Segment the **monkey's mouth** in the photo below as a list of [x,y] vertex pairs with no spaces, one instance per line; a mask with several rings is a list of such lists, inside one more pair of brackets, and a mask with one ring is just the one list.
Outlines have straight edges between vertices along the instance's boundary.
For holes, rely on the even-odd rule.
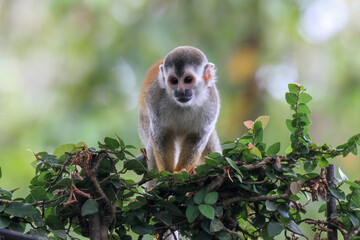
[[182,97],[175,98],[178,99],[176,100],[182,103],[190,102],[189,101],[193,98],[190,96],[184,96]]
[[192,99],[193,95],[192,91],[190,89],[186,89],[181,91],[176,90],[174,95],[177,101],[181,103],[186,103],[190,101]]

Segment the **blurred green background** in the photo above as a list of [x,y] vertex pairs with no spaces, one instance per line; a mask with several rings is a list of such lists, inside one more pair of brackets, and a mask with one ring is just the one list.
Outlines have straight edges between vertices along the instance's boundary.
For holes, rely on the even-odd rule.
[[[30,164],[34,159],[30,150],[52,152],[58,145],[83,141],[90,146],[97,146],[97,141],[117,133],[126,143],[141,147],[137,129],[137,110],[139,90],[147,69],[178,45],[192,45],[200,48],[217,67],[218,85],[222,101],[221,111],[217,127],[221,141],[232,140],[242,135],[246,130],[242,123],[246,120],[255,119],[260,115],[268,115],[272,117],[265,131],[265,142],[270,143],[281,141],[283,154],[289,143],[289,133],[285,126],[285,119],[291,117],[291,111],[283,98],[289,82],[297,82],[303,84],[314,99],[309,105],[313,111],[310,132],[314,142],[321,144],[325,142],[334,146],[341,144],[354,134],[360,132],[360,14],[360,2],[356,0],[271,0],[179,0],[175,1],[161,0],[84,0],[80,1],[66,0],[0,0],[0,164],[3,176],[0,180],[0,187],[7,189],[21,188],[17,193],[19,197],[28,192],[27,186],[34,173],[34,169]],[[350,154],[346,159],[337,159],[336,163],[350,178],[359,178],[360,159]]]

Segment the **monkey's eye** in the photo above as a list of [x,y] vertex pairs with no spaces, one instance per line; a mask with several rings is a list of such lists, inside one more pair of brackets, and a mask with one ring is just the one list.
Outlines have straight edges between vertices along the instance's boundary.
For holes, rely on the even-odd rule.
[[171,84],[175,85],[178,84],[178,79],[173,77],[173,78],[170,79]]
[[185,83],[191,83],[193,80],[193,78],[191,77],[186,77],[184,80]]

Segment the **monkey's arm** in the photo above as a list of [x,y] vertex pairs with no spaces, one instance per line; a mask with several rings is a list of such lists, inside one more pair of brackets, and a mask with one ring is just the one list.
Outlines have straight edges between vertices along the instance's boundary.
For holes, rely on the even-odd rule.
[[181,145],[181,151],[180,153],[179,160],[175,169],[176,173],[183,170],[190,171],[198,162],[205,147],[206,146],[208,137],[206,135],[197,133],[193,133],[186,136],[183,141]]
[[175,149],[174,136],[171,132],[167,131],[166,132],[159,134],[152,134],[152,137],[151,142],[156,164],[158,170],[161,171],[163,170],[173,172],[174,170],[174,159]]

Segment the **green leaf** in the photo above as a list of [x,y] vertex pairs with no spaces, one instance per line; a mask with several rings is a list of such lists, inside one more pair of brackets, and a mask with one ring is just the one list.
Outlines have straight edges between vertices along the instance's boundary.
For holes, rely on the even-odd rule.
[[106,196],[108,197],[110,201],[114,201],[118,200],[118,199],[115,192],[113,188],[104,188],[103,190]]
[[[200,232],[197,237],[196,239],[199,240],[208,240],[212,238],[212,237],[208,232],[204,231],[200,231]],[[206,225],[204,223],[206,222],[202,222],[201,225],[204,230],[204,227],[202,226]]]
[[299,96],[299,103],[307,103],[312,100],[312,96],[306,93],[301,93]]
[[131,159],[127,161],[124,164],[124,168],[129,169],[127,170],[132,170],[136,173],[138,174],[142,174],[146,172],[146,169],[143,164],[139,161],[135,159]]
[[62,179],[55,184],[50,190],[51,192],[57,189],[66,187],[70,187],[72,183],[71,181],[72,180],[68,178],[64,178]]
[[136,224],[131,226],[132,231],[137,234],[140,235],[151,234],[152,236],[155,232],[155,230],[154,226],[148,224],[143,222],[139,222],[141,223],[136,223]]
[[318,161],[318,165],[322,168],[324,167],[328,167],[329,165],[329,163],[325,157],[321,157]]
[[214,208],[215,212],[215,216],[217,217],[221,217],[223,214],[223,208],[220,206],[215,206]]
[[197,176],[201,176],[206,175],[209,171],[213,169],[213,167],[209,165],[206,164],[203,164],[199,165],[199,166],[195,168],[195,171]]
[[13,202],[11,202],[5,210],[4,209],[5,213],[12,215],[16,217],[26,217],[31,216],[37,213],[36,208],[27,203]]
[[11,222],[9,217],[5,216],[0,216],[0,228],[7,228],[10,224]]
[[243,184],[243,180],[240,174],[236,174],[236,176],[241,184],[242,182]]
[[42,217],[39,213],[32,215],[31,218],[37,227],[41,227],[45,226],[45,223]]
[[290,119],[286,119],[286,125],[288,129],[290,132],[294,132],[296,130],[292,125],[292,121],[294,121]]
[[216,218],[212,220],[210,224],[210,232],[217,232],[221,231],[224,227],[223,223],[218,219]]
[[160,175],[158,170],[157,169],[153,169],[146,173],[146,178],[151,179],[158,178]]
[[277,207],[277,211],[285,218],[289,218],[289,211],[290,209],[288,205],[289,204],[283,203],[281,204]]
[[81,215],[84,216],[96,213],[97,211],[98,213],[98,202],[97,204],[96,200],[92,199],[88,199],[83,205],[81,209]]
[[65,240],[67,239],[67,235],[65,231],[66,230],[57,230],[51,229],[50,232],[52,232],[56,238],[57,239],[61,239]]
[[296,105],[297,101],[297,95],[293,93],[286,93],[285,96],[286,102],[291,105]]
[[351,203],[352,204],[358,208],[360,208],[360,190],[357,189],[352,192],[354,192],[352,197],[350,201]]
[[212,153],[206,156],[209,158],[215,159],[216,158],[221,157],[221,154],[217,152],[213,152],[215,153]]
[[317,162],[313,160],[309,161],[306,161],[304,164],[304,168],[307,173],[311,173],[316,167],[317,166]]
[[318,211],[319,213],[327,211],[326,210],[326,204],[322,204],[324,205],[321,205]]
[[64,144],[60,146],[55,149],[53,154],[58,158],[59,158],[64,154],[66,153],[64,152],[72,152],[74,150],[75,146],[75,144]]
[[305,104],[304,103],[300,103],[299,105],[298,103],[297,113],[311,114],[312,112],[309,107]]
[[300,184],[297,182],[291,182],[290,187],[291,193],[295,195],[300,192],[301,188],[301,184]]
[[[120,160],[124,160],[126,158],[125,153],[126,152],[122,151],[118,153],[115,153],[116,157]],[[143,156],[142,154],[141,156]]]
[[183,216],[183,213],[177,206],[170,202],[166,201],[163,201],[158,203],[160,207],[161,206],[162,206],[169,210],[172,214],[172,215],[179,216]]
[[214,235],[220,240],[231,240],[233,239],[229,233],[222,231],[220,232],[218,232]]
[[268,156],[275,155],[280,151],[280,142],[278,142],[274,144],[269,147],[266,153]]
[[79,142],[75,144],[75,148],[79,148],[81,150],[85,148],[88,148],[87,144],[85,142],[81,141],[82,142]]
[[260,121],[256,121],[254,124],[254,131],[255,131],[259,130],[263,128],[262,126],[262,122]]
[[252,147],[250,150],[250,152],[259,158],[262,159],[262,155],[260,151],[257,147]]
[[116,138],[117,138],[119,143],[120,143],[120,147],[123,148],[125,148],[126,147],[124,142],[123,141],[117,134],[115,134]]
[[199,211],[200,209],[201,214],[208,218],[212,220],[214,219],[214,216],[215,212],[213,207],[209,205],[204,204],[200,204],[199,207]]
[[212,158],[206,157],[205,158],[206,165],[207,164],[211,166],[218,166],[219,164],[220,163],[216,160]]
[[233,160],[227,157],[225,157],[226,160],[233,169],[235,169],[243,178],[243,176],[240,170],[236,164]]
[[359,218],[355,215],[357,214],[351,213],[349,213],[349,216],[350,220],[355,228],[358,228],[360,223],[359,222]]
[[300,91],[300,86],[299,86],[296,84],[290,83],[289,85],[288,83],[288,88],[291,93],[298,93],[299,89]]
[[105,137],[104,141],[107,148],[108,148],[113,151],[114,151],[120,147],[120,143],[115,139],[109,137]]
[[134,210],[138,209],[144,205],[146,204],[146,200],[145,202],[136,200],[137,201],[133,201],[128,204],[128,207]]
[[53,230],[64,230],[64,223],[63,221],[59,219],[59,216],[51,215],[49,215],[45,220],[46,226],[47,224],[49,228]]
[[342,191],[329,186],[328,188],[333,196],[338,199],[341,200],[345,200],[345,193]]
[[45,187],[43,187],[39,186],[34,188],[30,191],[31,193],[31,194],[35,201],[43,201],[47,199],[47,195]]
[[291,220],[288,225],[287,227],[293,232],[303,236],[306,236],[296,223],[292,220]]
[[263,228],[265,226],[266,220],[264,215],[260,214],[256,214],[254,219],[253,220],[252,225],[256,228]]
[[254,144],[256,145],[262,143],[263,139],[263,128],[261,128],[255,131],[254,140]]
[[194,197],[194,201],[196,204],[200,204],[203,203],[204,200],[207,193],[206,187],[204,187],[198,191],[195,195]]
[[172,220],[171,213],[169,211],[165,210],[166,211],[162,211],[154,214],[155,217],[166,225],[169,226],[173,225],[172,224]]
[[10,197],[12,197],[12,192],[4,189],[2,188],[0,188],[0,193],[3,195]]
[[58,160],[56,156],[54,155],[48,154],[46,154],[42,156],[42,160],[47,163],[50,164],[57,164],[58,162]]
[[47,234],[45,230],[41,229],[30,229],[26,234],[33,235],[33,236],[42,237],[39,239],[46,239]]
[[343,180],[342,183],[345,183],[351,186],[352,187],[357,188],[355,189],[360,189],[360,186],[354,182],[352,182],[348,180]]
[[218,193],[216,192],[211,192],[207,194],[206,195],[204,201],[205,204],[207,204],[211,205],[216,203],[218,198]]
[[267,227],[268,234],[271,238],[272,237],[279,235],[282,231],[284,229],[282,225],[278,222],[270,222]]
[[357,147],[355,143],[352,148],[351,147],[350,151],[353,155],[357,155]]
[[2,176],[2,171],[0,166],[0,179]]
[[189,223],[192,223],[198,216],[200,212],[198,207],[194,205],[191,205],[187,207],[186,212],[186,216]]
[[277,207],[277,206],[274,202],[267,200],[266,199],[265,204],[267,210],[272,212],[275,211],[276,211]]

